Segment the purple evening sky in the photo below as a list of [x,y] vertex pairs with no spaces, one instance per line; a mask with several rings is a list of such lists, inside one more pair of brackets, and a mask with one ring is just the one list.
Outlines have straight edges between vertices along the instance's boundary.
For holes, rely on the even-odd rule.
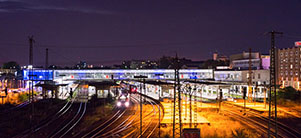
[[164,55],[173,56],[177,50],[180,57],[190,58],[194,60],[202,60],[210,58],[212,53],[216,51],[222,54],[227,55],[238,53],[246,51],[251,47],[254,51],[259,51],[262,53],[268,53],[270,42],[270,37],[264,33],[274,30],[285,32],[282,37],[277,37],[277,47],[292,47],[295,41],[301,40],[301,13],[300,8],[301,4],[301,0],[210,0],[206,1],[202,0],[0,0],[0,63],[13,60],[23,65],[28,64],[28,42],[27,37],[33,34],[36,42],[34,49],[34,65],[44,65],[45,53],[45,48],[49,48],[49,59],[50,64],[62,65],[73,65],[82,60],[88,63],[97,65],[104,64],[108,65],[118,63],[124,60],[137,59],[157,59]]

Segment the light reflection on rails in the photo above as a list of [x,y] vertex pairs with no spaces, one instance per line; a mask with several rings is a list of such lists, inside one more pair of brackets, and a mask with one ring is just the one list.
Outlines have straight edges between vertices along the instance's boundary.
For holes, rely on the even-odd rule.
[[[50,136],[51,138],[56,137],[60,137],[60,138],[64,136],[68,133],[77,125],[84,115],[86,111],[87,104],[86,102],[84,103],[82,102],[81,101],[80,106],[77,112],[73,118],[66,124],[60,129]],[[83,106],[85,107],[82,107]]]
[[[135,129],[131,131],[130,129],[132,127],[130,126],[139,125],[140,121],[141,120],[138,120],[134,122],[132,121],[128,122],[128,124],[124,126],[114,133],[106,137],[110,137],[114,135],[118,135],[120,136],[122,132],[127,132],[128,129],[131,132],[129,132],[125,135],[122,137],[149,137],[153,134],[157,127],[158,127],[159,123],[153,124],[153,123],[157,116],[156,117],[157,112],[156,110],[156,106],[160,108],[153,100],[146,98],[145,98],[148,104],[149,103],[152,107],[152,111],[147,114],[144,116],[143,117],[144,122],[145,120],[149,119],[151,120],[147,123],[143,123],[143,126],[144,130],[142,131],[142,135],[140,135],[139,130],[141,129]],[[140,116],[140,114],[137,114],[135,118],[141,117]]]
[[122,115],[126,112],[126,108],[125,110],[120,110],[115,113],[112,117],[105,122],[100,125],[92,130],[93,131],[90,131],[83,136],[81,137],[87,137],[91,138],[95,137],[105,130],[107,128],[114,123],[120,118],[122,117]]
[[[28,129],[24,131],[20,134],[16,136],[13,137],[22,137],[20,138],[29,137],[32,135],[33,135],[38,132],[44,128],[48,126],[55,121],[65,114],[70,109],[73,104],[76,97],[77,96],[73,97],[70,101],[69,99],[64,106],[54,115],[42,121],[38,124],[34,126],[32,127],[34,128]],[[77,89],[79,88],[79,84],[76,88]]]
[[[251,111],[247,111],[246,114],[252,115],[256,118],[250,118],[245,116],[247,115],[242,115],[241,113],[237,111],[228,110],[222,110],[230,116],[248,125],[248,126],[258,128],[256,130],[261,132],[267,136],[268,132],[268,118],[265,117]],[[282,123],[278,122],[278,130],[281,130],[279,131],[278,132],[278,137],[282,137],[284,138],[288,137],[293,138],[298,138],[300,137],[300,133],[294,129]],[[273,124],[275,123],[275,121],[271,119],[272,126],[271,129],[271,135],[275,137],[276,136],[275,132],[275,128]]]
[[99,136],[97,137],[108,137],[108,135],[113,136],[111,135],[115,135],[119,133],[125,128],[129,126],[138,116],[133,116],[137,113],[138,113],[139,110],[137,110],[139,102],[137,99],[138,98],[132,97],[131,96],[132,101],[137,104],[134,105],[136,105],[134,110],[136,111],[133,113],[124,120],[116,127],[107,132],[106,132]]
[[[151,119],[148,123],[143,123],[144,130],[142,132],[142,136],[140,136],[139,129],[131,130],[132,126],[137,125],[140,123],[140,113],[138,109],[139,102],[140,102],[138,97],[132,94],[131,98],[133,102],[136,106],[134,108],[134,113],[131,113],[129,116],[122,120],[122,115],[124,115],[127,109],[123,110],[118,110],[111,118],[107,119],[107,121],[101,124],[97,127],[83,136],[81,137],[87,137],[91,138],[95,137],[97,138],[102,137],[100,138],[113,137],[120,137],[122,136],[124,132],[131,131],[130,133],[126,133],[132,135],[132,137],[150,137],[159,125],[158,123],[154,124],[153,123],[153,122],[156,118],[157,113],[156,108],[157,105],[159,107],[155,102],[147,98],[145,98],[147,103],[149,103],[152,107],[152,111],[149,112],[146,110],[143,111],[144,117],[143,115],[143,120]],[[113,126],[114,122],[119,124],[117,126]],[[111,128],[112,129],[108,130],[107,129],[111,127]]]

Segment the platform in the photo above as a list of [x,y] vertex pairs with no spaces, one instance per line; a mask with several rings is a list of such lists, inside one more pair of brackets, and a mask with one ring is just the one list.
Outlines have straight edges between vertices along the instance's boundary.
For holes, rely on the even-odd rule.
[[[164,117],[161,123],[162,124],[172,124],[173,122],[173,103],[171,102],[161,102],[162,106],[163,104],[164,110]],[[185,105],[182,105],[182,114],[181,112],[182,118],[182,124],[189,124],[190,122],[190,117],[189,106],[187,106],[188,107],[187,109],[187,113],[186,111],[186,107]],[[201,116],[198,113],[197,117],[197,121],[196,123],[199,124],[206,124],[210,125],[210,123],[205,117]],[[194,120],[194,112],[192,109],[192,123],[195,123]]]

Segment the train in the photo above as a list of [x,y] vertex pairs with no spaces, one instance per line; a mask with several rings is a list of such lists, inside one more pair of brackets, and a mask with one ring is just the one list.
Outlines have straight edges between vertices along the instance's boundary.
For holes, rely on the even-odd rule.
[[125,106],[125,108],[130,106],[130,100],[129,95],[121,94],[117,99],[117,107],[122,108],[124,108]]
[[132,94],[138,93],[137,92],[138,89],[137,86],[131,84],[125,83],[121,83],[120,86],[129,93]]
[[133,94],[137,93],[138,88],[134,85],[126,83],[122,83],[120,84],[121,88],[119,92],[119,95],[117,99],[117,107],[122,108],[126,108],[130,106],[130,95]]

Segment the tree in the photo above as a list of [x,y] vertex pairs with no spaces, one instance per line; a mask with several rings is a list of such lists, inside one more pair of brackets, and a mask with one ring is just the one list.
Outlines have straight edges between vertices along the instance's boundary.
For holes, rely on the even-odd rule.
[[159,61],[159,68],[162,69],[168,69],[168,68],[173,62],[173,58],[164,56],[160,58]]
[[210,60],[205,61],[202,65],[201,68],[207,69],[211,68],[209,69],[216,68],[216,66],[229,66],[229,61],[215,61],[210,59]]
[[2,65],[2,68],[5,69],[14,69],[19,70],[20,68],[19,64],[18,63],[14,61],[9,61],[11,62],[7,62]]
[[297,90],[290,86],[288,87],[284,87],[286,88],[280,89],[277,93],[277,98],[280,99],[284,99],[291,100],[295,101],[299,99],[299,94]]

